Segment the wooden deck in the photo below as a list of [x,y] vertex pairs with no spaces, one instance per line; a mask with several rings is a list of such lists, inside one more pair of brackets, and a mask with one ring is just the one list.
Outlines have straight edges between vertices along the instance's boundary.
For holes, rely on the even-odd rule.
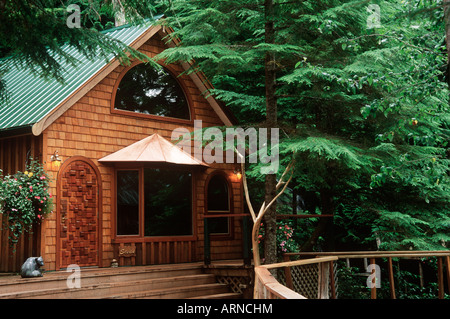
[[218,261],[206,267],[201,262],[191,263],[109,268],[81,268],[79,272],[80,288],[74,288],[75,272],[66,270],[44,272],[44,276],[37,278],[22,278],[16,274],[12,274],[0,276],[0,299],[101,299],[108,298],[131,299],[185,299],[196,298],[221,299],[242,298],[248,295],[247,291],[251,291],[250,287],[246,288],[250,281],[251,267],[244,267],[241,261]]

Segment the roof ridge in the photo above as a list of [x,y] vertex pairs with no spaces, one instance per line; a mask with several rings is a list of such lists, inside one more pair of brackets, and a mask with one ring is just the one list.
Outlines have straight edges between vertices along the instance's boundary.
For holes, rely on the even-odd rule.
[[[159,145],[159,147],[161,150],[162,155],[165,162],[166,161],[167,163],[168,159],[165,153],[164,152],[162,143],[165,143],[163,142],[165,141],[161,142],[161,138],[165,140],[162,136],[157,133],[155,133],[154,132],[153,137],[154,135],[157,140]],[[171,144],[173,145],[172,142]]]

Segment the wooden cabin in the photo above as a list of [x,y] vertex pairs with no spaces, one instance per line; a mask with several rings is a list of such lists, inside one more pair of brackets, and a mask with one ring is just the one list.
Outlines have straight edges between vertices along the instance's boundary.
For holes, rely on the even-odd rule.
[[[81,61],[75,66],[65,64],[64,83],[40,78],[23,69],[12,66],[4,77],[11,100],[0,110],[0,167],[6,175],[25,170],[25,163],[29,156],[40,159],[51,177],[55,208],[31,234],[25,234],[14,250],[8,246],[8,229],[0,231],[0,272],[17,271],[27,257],[43,255],[46,270],[59,270],[73,263],[83,267],[109,267],[113,259],[117,259],[119,266],[191,262],[204,260],[204,219],[210,214],[210,243],[212,260],[243,258],[242,219],[228,216],[243,214],[243,194],[239,177],[235,174],[239,164],[205,163],[172,141],[172,133],[178,128],[194,131],[194,121],[201,121],[203,127],[230,126],[236,122],[229,111],[211,97],[206,97],[202,94],[211,86],[201,73],[182,74],[190,65],[161,65],[161,69],[136,61],[126,67],[113,57],[108,63],[102,58],[90,60],[68,47],[64,49]],[[132,26],[128,25],[105,31],[111,36],[151,57],[176,44],[162,41],[168,29],[157,25]]]

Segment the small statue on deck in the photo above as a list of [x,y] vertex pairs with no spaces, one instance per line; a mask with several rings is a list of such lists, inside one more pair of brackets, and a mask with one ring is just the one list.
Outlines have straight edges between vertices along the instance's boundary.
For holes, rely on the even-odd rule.
[[116,268],[114,267],[118,267],[118,263],[116,259],[113,259],[111,263],[111,267]]
[[22,266],[21,269],[21,277],[24,278],[43,277],[42,270],[39,268],[45,265],[42,257],[29,257]]

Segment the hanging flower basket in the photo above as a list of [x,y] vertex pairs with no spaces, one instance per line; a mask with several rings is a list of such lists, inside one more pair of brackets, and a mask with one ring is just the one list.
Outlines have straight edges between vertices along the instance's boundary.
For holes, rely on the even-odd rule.
[[1,228],[9,227],[9,241],[11,246],[15,246],[23,233],[31,231],[33,225],[39,224],[51,211],[53,207],[52,195],[50,192],[49,184],[50,180],[42,165],[36,160],[30,159],[30,163],[25,172],[18,172],[13,175],[2,176],[2,172],[0,169],[0,212],[7,216]]

